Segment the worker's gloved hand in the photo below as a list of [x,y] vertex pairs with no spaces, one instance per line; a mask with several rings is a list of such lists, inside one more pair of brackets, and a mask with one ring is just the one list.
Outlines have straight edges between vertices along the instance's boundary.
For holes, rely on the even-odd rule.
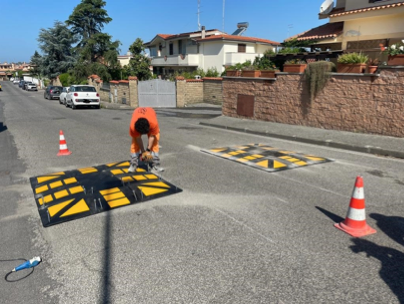
[[153,157],[151,153],[148,151],[144,151],[146,152],[142,153],[142,160],[145,162],[151,162],[153,161]]

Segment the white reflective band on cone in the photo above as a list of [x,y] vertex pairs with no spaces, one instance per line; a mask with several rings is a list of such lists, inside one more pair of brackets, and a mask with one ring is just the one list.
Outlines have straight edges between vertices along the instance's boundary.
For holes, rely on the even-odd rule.
[[60,146],[60,150],[67,150],[67,145],[65,144],[61,145]]
[[60,135],[60,140],[65,140],[64,135]]
[[350,208],[348,211],[347,217],[350,219],[358,221],[362,221],[366,220],[366,218],[365,209],[362,209]]
[[362,187],[358,188],[355,188],[353,192],[352,197],[356,199],[364,199],[364,188]]

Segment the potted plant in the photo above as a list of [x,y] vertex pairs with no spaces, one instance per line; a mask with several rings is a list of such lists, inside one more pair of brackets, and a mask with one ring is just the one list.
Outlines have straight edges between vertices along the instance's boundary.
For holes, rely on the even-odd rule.
[[241,76],[241,72],[240,69],[239,69],[234,65],[227,67],[226,70],[226,76],[231,77],[237,77]]
[[305,60],[297,59],[292,59],[286,61],[283,66],[283,72],[294,73],[303,73],[307,66],[307,62]]
[[248,60],[242,64],[241,75],[243,77],[259,77],[261,73],[261,72],[256,65],[252,64],[253,63],[249,60]]
[[367,65],[368,63],[367,69],[368,67],[368,73],[371,73],[372,74],[376,72],[378,68],[379,62],[379,60],[377,58],[373,59],[371,58],[369,59]]
[[403,41],[391,45],[387,47],[381,46],[383,52],[384,51],[388,54],[388,58],[387,65],[392,66],[404,66],[404,40],[401,40]]
[[259,77],[266,78],[274,78],[276,77],[275,73],[280,71],[279,70],[276,66],[267,56],[259,57],[257,56],[254,61],[254,64],[261,72]]
[[367,64],[369,58],[367,55],[360,53],[352,52],[354,53],[347,53],[339,56],[337,60],[337,73],[365,73]]

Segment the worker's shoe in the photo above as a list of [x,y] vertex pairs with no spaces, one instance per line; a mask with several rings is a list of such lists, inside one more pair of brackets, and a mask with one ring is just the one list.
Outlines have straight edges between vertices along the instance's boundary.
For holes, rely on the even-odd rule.
[[129,168],[128,167],[128,172],[131,173],[137,172],[136,171],[137,168],[133,165],[131,164]]
[[153,167],[152,165],[152,170],[154,170],[158,172],[164,172],[165,170],[165,169],[159,166],[155,165]]

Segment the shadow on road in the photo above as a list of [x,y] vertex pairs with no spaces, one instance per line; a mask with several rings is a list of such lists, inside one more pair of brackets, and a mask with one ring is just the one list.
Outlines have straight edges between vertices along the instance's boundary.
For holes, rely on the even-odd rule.
[[2,121],[1,123],[0,121],[0,132],[2,132],[7,130],[7,126],[3,125]]
[[345,218],[340,217],[340,216],[330,212],[330,211],[324,209],[320,207],[316,206],[316,210],[317,209],[334,221],[336,223],[338,223],[345,220]]
[[[369,216],[377,221],[377,225],[380,229],[381,230],[392,239],[402,246],[404,246],[404,219],[403,217],[393,216],[386,216],[381,214],[373,213],[369,215]],[[404,290],[404,286],[403,284],[403,288]]]
[[403,253],[395,249],[378,245],[370,241],[362,239],[355,238],[351,239],[354,244],[349,248],[355,253],[366,252],[367,257],[373,257],[377,259],[381,262],[380,276],[390,288],[397,298],[400,303],[404,303],[404,257]]

